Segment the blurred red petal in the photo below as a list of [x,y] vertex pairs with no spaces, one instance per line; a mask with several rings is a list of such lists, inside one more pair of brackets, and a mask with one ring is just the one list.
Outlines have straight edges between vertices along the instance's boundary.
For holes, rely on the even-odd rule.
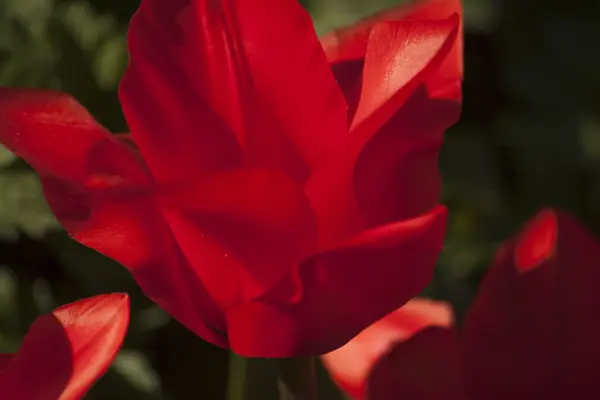
[[[275,288],[260,299],[232,310],[227,315],[231,347],[236,353],[247,356],[276,357],[323,354],[340,347],[368,326],[399,307],[418,294],[431,278],[438,255],[442,248],[445,231],[446,209],[440,206],[426,214],[414,219],[367,231],[345,244],[316,255],[303,264],[297,274],[289,274]],[[265,343],[264,337],[273,338]]]
[[157,210],[153,200],[147,193],[120,198],[105,198],[86,192],[78,191],[64,182],[54,179],[44,179],[43,184],[45,195],[52,209],[71,237],[85,245],[124,265],[131,273],[145,294],[191,330],[206,340],[223,347],[227,346],[223,317],[178,246],[162,214]]
[[342,347],[320,357],[332,377],[341,388],[354,399],[363,399],[367,376],[373,365],[392,347],[397,343],[406,340],[425,327],[434,326],[450,327],[453,322],[453,312],[448,303],[417,298],[409,301],[406,305],[381,319],[364,330]]
[[374,365],[370,372],[367,385],[365,400],[466,400],[461,373],[461,365],[458,342],[452,329],[440,327],[429,327],[417,333],[405,342],[399,343],[395,346]]
[[147,182],[147,177],[131,151],[94,120],[86,110],[69,95],[48,90],[0,88],[0,142],[18,156],[23,158],[41,175],[55,176],[84,185],[93,183],[95,176],[103,177],[118,174],[120,179],[138,184]]
[[126,333],[129,320],[129,299],[124,293],[98,296],[82,300],[59,308],[51,314],[38,318],[31,327],[19,351],[12,360],[0,373],[0,391],[3,399],[47,399],[70,400],[81,399],[97,379],[106,372],[120,348]]
[[5,368],[12,360],[14,357],[14,355],[12,354],[0,354],[0,370]]
[[156,175],[175,175],[209,166],[233,166],[239,157],[233,142],[234,135],[244,149],[246,158],[260,166],[275,166],[296,171],[306,167],[304,163],[314,163],[335,147],[345,131],[346,123],[345,105],[342,94],[336,84],[314,30],[310,17],[297,2],[273,0],[233,0],[225,1],[177,0],[171,1],[145,0],[131,22],[129,37],[131,62],[120,88],[121,99],[133,135]]
[[592,316],[600,313],[600,298],[597,287],[600,277],[600,243],[572,217],[565,213],[552,210],[544,210],[518,234],[503,245],[497,254],[494,264],[482,282],[478,295],[467,317],[464,337],[467,387],[472,398],[501,399],[512,398],[537,398],[558,399],[600,396],[597,367],[600,362],[600,349],[597,345],[597,339],[600,334],[600,320]]

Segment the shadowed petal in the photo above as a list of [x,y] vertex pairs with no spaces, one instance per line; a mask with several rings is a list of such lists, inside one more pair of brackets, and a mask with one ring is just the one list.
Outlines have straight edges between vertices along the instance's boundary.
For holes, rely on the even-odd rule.
[[452,329],[441,327],[429,327],[417,333],[405,342],[397,344],[374,365],[370,372],[366,392],[366,400],[466,400],[462,377],[460,354],[458,342]]
[[498,252],[493,265],[481,284],[478,295],[468,314],[464,333],[467,387],[472,398],[500,399],[513,398],[537,398],[556,399],[600,396],[599,376],[597,366],[600,361],[600,350],[597,345],[597,339],[600,334],[600,320],[594,317],[600,310],[600,298],[597,287],[600,277],[600,243],[571,216],[563,212],[548,209],[541,212],[519,233],[504,243]]
[[452,310],[448,303],[417,298],[410,301],[401,308],[384,317],[367,328],[342,347],[321,357],[322,361],[337,384],[354,399],[363,399],[367,376],[374,364],[395,345],[399,342],[405,341],[417,332],[428,326],[436,326],[451,327],[453,319]]

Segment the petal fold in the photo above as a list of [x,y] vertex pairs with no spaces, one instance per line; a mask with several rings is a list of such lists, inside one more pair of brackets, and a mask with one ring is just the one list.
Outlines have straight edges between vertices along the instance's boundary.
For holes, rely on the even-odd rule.
[[[276,357],[323,354],[340,347],[368,326],[404,304],[419,293],[431,279],[438,255],[442,248],[446,223],[446,209],[440,206],[430,212],[416,218],[369,231],[339,246],[315,255],[302,264],[297,272],[286,275],[273,290],[262,297],[228,312],[229,337],[232,349],[239,354],[247,356]],[[265,337],[278,339],[264,342]]]

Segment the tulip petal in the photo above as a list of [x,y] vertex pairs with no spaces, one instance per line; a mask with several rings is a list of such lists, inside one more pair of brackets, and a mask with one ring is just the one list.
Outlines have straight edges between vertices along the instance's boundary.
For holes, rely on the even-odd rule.
[[438,162],[439,153],[443,143],[445,129],[457,121],[461,109],[460,104],[452,101],[431,98],[424,87],[420,87],[407,102],[380,130],[363,148],[356,162],[353,173],[353,192],[358,208],[366,226],[372,227],[414,217],[431,209],[440,201],[441,189],[441,179]]
[[46,197],[54,213],[73,239],[119,262],[127,268],[146,295],[189,329],[210,342],[225,348],[227,343],[223,318],[196,274],[179,248],[163,215],[157,209],[151,197],[145,194],[127,199],[104,198],[87,192],[76,192],[73,188],[58,180],[44,179],[43,184]]
[[213,296],[222,304],[231,307],[243,299],[250,300],[263,294],[315,249],[317,233],[313,213],[301,187],[283,173],[262,169],[243,169],[214,174],[206,179],[197,181],[190,187],[182,187],[181,193],[171,192],[163,199],[163,205],[168,212],[170,226],[184,252]]
[[356,112],[350,130],[355,134],[375,132],[389,120],[411,96],[419,85],[423,84],[430,75],[434,75],[446,58],[455,43],[460,21],[456,14],[445,20],[433,21],[420,21],[410,20],[395,22],[384,22],[374,25],[370,33],[365,57],[362,81],[362,89]]
[[308,15],[297,2],[281,0],[176,0],[172,1],[144,0],[130,25],[129,42],[131,61],[120,88],[121,101],[133,135],[155,174],[184,173],[194,165],[215,164],[232,166],[235,152],[226,131],[233,132],[249,161],[260,166],[273,166],[299,170],[317,161],[337,146],[346,129],[346,111],[343,96],[333,77]]
[[138,184],[147,183],[147,176],[129,148],[123,145],[105,129],[97,123],[89,113],[69,95],[48,90],[0,88],[0,143],[20,157],[24,158],[41,176],[52,176],[86,185],[99,176],[103,177],[118,174],[119,179]]
[[378,361],[370,371],[366,392],[366,400],[395,400],[400,398],[407,400],[466,400],[462,378],[459,348],[455,335],[452,329],[441,327],[429,327],[417,333],[405,342],[399,343]]
[[464,335],[465,369],[468,393],[472,398],[503,399],[514,397],[523,398],[550,398],[555,399],[600,396],[597,367],[600,362],[600,350],[597,345],[597,339],[600,334],[600,321],[593,316],[600,312],[600,300],[596,283],[600,280],[600,242],[567,213],[548,209],[541,212],[519,233],[504,243],[498,252],[494,263],[481,284],[478,295],[467,316]]
[[434,326],[451,327],[453,319],[451,306],[447,303],[417,298],[410,301],[404,306],[371,325],[342,347],[320,357],[332,377],[341,388],[354,399],[363,399],[367,375],[375,363],[396,344],[406,340],[425,327]]
[[444,20],[455,14],[461,16],[457,37],[441,66],[433,73],[428,76],[426,85],[431,97],[438,99],[447,99],[459,102],[461,98],[460,85],[463,74],[463,37],[462,8],[459,0],[423,0],[409,5],[403,4],[394,8],[385,10],[373,16],[364,19],[350,26],[339,29],[323,37],[321,41],[329,60],[336,79],[344,92],[348,103],[350,107],[349,116],[353,116],[359,99],[364,61],[372,28],[379,23],[388,21],[421,21]]
[[0,370],[4,369],[12,360],[14,357],[14,355],[12,354],[0,354]]
[[[399,307],[418,294],[431,279],[438,255],[441,250],[445,232],[446,210],[440,206],[427,214],[414,219],[368,231],[342,246],[322,252],[303,263],[297,274],[288,274],[273,290],[254,302],[246,304],[228,312],[229,337],[232,349],[239,354],[247,356],[276,357],[323,354],[340,347],[368,326]],[[265,343],[264,337],[273,338]]]
[[82,398],[92,385],[110,366],[124,339],[129,321],[129,299],[124,293],[98,296],[82,300],[59,308],[51,314],[41,317],[34,322],[24,340],[20,350],[10,363],[0,373],[0,392],[3,399],[44,399],[73,400]]

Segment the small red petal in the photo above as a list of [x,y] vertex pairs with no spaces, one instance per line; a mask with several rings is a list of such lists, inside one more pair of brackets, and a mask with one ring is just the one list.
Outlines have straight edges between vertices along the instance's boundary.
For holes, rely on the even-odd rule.
[[81,399],[99,377],[104,374],[112,362],[122,344],[129,321],[129,299],[124,293],[98,296],[82,300],[59,308],[51,314],[37,319],[30,329],[18,353],[13,359],[0,373],[0,391],[2,398],[13,399],[44,399],[73,400]]

